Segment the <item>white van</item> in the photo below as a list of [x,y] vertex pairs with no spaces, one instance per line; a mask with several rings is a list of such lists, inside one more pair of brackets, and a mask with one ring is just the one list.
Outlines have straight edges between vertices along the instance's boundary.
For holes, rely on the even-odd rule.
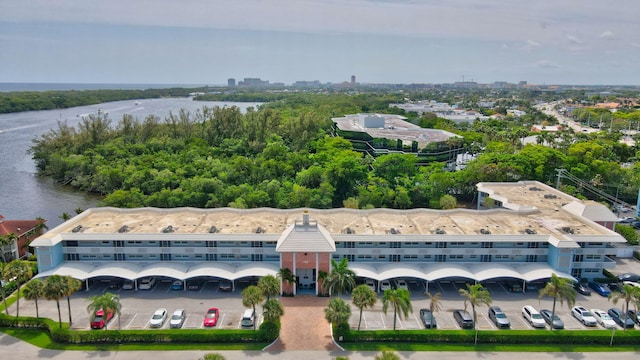
[[244,311],[241,321],[241,326],[244,327],[252,327],[254,324],[255,313],[252,309],[248,309]]

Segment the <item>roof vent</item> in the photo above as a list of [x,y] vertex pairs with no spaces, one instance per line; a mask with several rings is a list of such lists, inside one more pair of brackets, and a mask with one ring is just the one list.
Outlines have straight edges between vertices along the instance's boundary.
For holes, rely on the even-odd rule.
[[121,226],[118,230],[119,233],[124,233],[129,231],[129,229],[128,225],[125,225]]
[[266,229],[264,229],[261,227],[257,227],[254,231],[254,233],[258,234],[263,233],[267,232],[264,230]]
[[393,234],[400,234],[400,231],[395,228],[390,228],[388,232],[388,233]]
[[574,232],[574,231],[571,227],[565,226],[566,227],[562,227],[562,231],[566,232],[564,233],[573,234]]
[[83,227],[82,225],[78,225],[72,229],[72,232],[75,233],[82,231]]
[[491,231],[487,229],[482,228],[478,231],[482,234],[486,234],[484,235],[491,234]]
[[348,227],[346,228],[345,228],[343,232],[346,234],[355,234],[355,231],[349,227]]
[[526,229],[524,230],[526,234],[537,234],[536,230],[528,228],[524,228]]
[[557,197],[557,195],[553,194],[545,194],[544,197],[546,199],[556,199]]
[[446,234],[446,231],[444,229],[438,228],[435,230],[435,234]]
[[538,187],[534,186],[533,186],[528,189],[531,191],[542,191],[542,189]]
[[162,232],[165,233],[171,233],[175,230],[174,229],[172,225],[169,225],[163,229]]
[[210,233],[217,233],[218,231],[217,227],[214,225],[215,226],[211,226],[208,231]]

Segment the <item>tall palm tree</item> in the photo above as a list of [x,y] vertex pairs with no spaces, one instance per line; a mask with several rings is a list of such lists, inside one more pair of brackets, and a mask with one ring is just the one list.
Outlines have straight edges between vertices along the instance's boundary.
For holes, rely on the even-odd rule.
[[291,285],[296,283],[296,279],[292,272],[289,268],[280,268],[277,275],[286,286],[289,291],[285,294],[292,294],[293,292],[290,287]]
[[362,318],[363,308],[372,308],[376,304],[377,300],[377,295],[367,284],[363,284],[358,286],[353,290],[352,295],[352,301],[355,306],[359,308],[360,312],[359,316],[358,331],[360,329]]
[[[625,305],[623,309],[622,321],[624,325],[626,322],[627,314],[629,310],[629,303],[633,301],[638,297],[637,293],[640,293],[640,290],[632,285],[628,284],[623,284],[620,291],[614,291],[609,295],[609,299],[615,304],[620,300],[624,301]],[[626,331],[627,327],[623,325],[623,330]]]
[[324,309],[325,315],[325,319],[330,323],[335,325],[339,325],[344,323],[348,323],[349,319],[351,315],[351,308],[345,301],[340,298],[334,298],[329,301],[327,308]]
[[68,288],[69,284],[68,280],[64,277],[60,275],[51,275],[45,280],[43,289],[44,297],[48,300],[55,300],[56,302],[59,318],[59,327],[62,328],[61,313],[59,301],[62,298],[68,293]]
[[406,318],[410,312],[414,312],[413,311],[410,299],[410,294],[408,290],[399,288],[397,289],[389,289],[385,290],[382,298],[383,306],[382,310],[386,314],[390,305],[394,308],[394,313],[393,330],[396,330],[396,319],[398,316]]
[[488,306],[491,305],[492,301],[490,294],[481,284],[473,284],[475,285],[466,284],[467,289],[459,289],[459,292],[465,299],[464,305],[466,310],[467,305],[470,304],[472,308],[474,323],[474,330],[476,327],[477,319],[476,308],[477,306],[486,305]]
[[[255,309],[256,305],[261,303],[264,299],[264,295],[258,286],[252,285],[242,290],[242,302],[243,306],[252,308],[255,315]],[[256,321],[254,321],[253,325],[254,331],[256,328]]]
[[0,254],[2,258],[2,262],[6,263],[7,261],[5,250],[5,247],[12,244],[18,240],[18,236],[14,233],[9,233],[0,237]]
[[279,300],[275,299],[269,299],[264,302],[263,308],[263,312],[264,320],[268,322],[276,322],[280,317],[284,315],[284,310],[282,304]]
[[318,280],[320,285],[319,287],[320,293],[322,296],[326,296],[328,292],[326,285],[327,282],[329,277],[329,273],[325,272],[326,271],[319,270],[318,275]]
[[[107,311],[111,311],[116,316],[118,316],[118,328],[121,329],[120,315],[122,306],[119,300],[119,296],[109,292],[107,292],[101,295],[96,295],[89,298],[90,303],[87,307],[87,311],[91,317],[92,322],[98,310],[102,310],[106,313]],[[107,323],[105,322],[104,330],[108,329],[107,328]]]
[[3,278],[8,281],[14,279],[17,284],[16,318],[19,316],[19,309],[20,289],[22,284],[32,278],[32,271],[31,267],[27,261],[21,260],[15,260],[6,265],[4,271]]
[[[4,286],[3,282],[0,282],[0,287],[5,310],[6,314],[9,315],[8,308],[6,300],[5,286]],[[5,270],[7,264],[3,261],[1,262],[0,263],[0,279],[3,279],[4,272],[4,268]],[[2,248],[0,245],[0,252],[2,252]]]
[[71,219],[71,215],[68,213],[66,212],[64,212],[58,217],[64,221],[69,221],[67,220]]
[[39,318],[39,314],[38,299],[44,297],[44,283],[39,279],[33,279],[25,284],[23,291],[23,295],[25,299],[30,300],[34,300],[36,309],[36,317]]
[[68,283],[67,291],[65,295],[67,300],[68,307],[69,325],[72,325],[72,319],[70,301],[70,296],[82,288],[82,282],[70,276],[65,276],[66,279]]
[[[548,296],[553,298],[553,303],[551,319],[553,319],[555,315],[556,305],[556,301],[559,300],[562,306],[565,300],[570,309],[575,303],[576,299],[576,292],[572,285],[568,279],[558,277],[556,274],[552,274],[549,282],[539,292],[539,300],[544,296]],[[553,326],[551,324],[549,329],[553,330]]]
[[349,291],[355,287],[355,272],[348,267],[348,262],[347,258],[341,258],[343,259],[339,262],[331,258],[331,270],[328,276],[326,284],[323,284],[329,292],[330,295],[334,293],[339,294],[343,294]]
[[276,295],[280,293],[280,282],[275,276],[271,275],[267,275],[260,278],[257,285],[261,290],[265,296],[267,301],[271,299],[271,297]]
[[442,296],[440,292],[435,293],[437,294],[432,294],[428,291],[424,294],[430,299],[430,303],[429,307],[430,311],[434,314],[442,309],[441,297]]

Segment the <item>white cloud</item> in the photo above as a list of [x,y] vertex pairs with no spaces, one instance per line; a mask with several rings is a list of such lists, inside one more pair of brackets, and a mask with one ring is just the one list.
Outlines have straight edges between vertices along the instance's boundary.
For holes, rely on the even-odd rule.
[[535,49],[541,46],[541,44],[533,40],[526,40],[526,44],[523,46],[523,50],[527,52],[531,52]]
[[580,45],[584,43],[584,41],[582,41],[576,37],[572,35],[567,35],[567,38],[571,44]]
[[614,32],[609,31],[605,31],[599,35],[600,38],[607,39],[614,39],[615,37],[613,33]]
[[560,66],[558,64],[545,59],[541,59],[534,64],[535,67],[542,68],[560,68]]

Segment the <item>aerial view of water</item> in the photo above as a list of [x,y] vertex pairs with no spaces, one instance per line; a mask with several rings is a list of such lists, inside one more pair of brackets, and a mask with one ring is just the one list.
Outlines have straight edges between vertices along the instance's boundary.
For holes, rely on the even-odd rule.
[[99,196],[79,191],[56,183],[50,179],[37,176],[34,162],[27,152],[32,145],[32,141],[56,127],[59,120],[71,126],[77,125],[84,116],[101,112],[107,113],[113,124],[117,123],[124,114],[129,114],[141,121],[147,116],[153,114],[164,119],[170,112],[177,113],[181,108],[193,113],[202,107],[227,106],[238,106],[243,112],[250,106],[257,107],[261,103],[243,103],[200,101],[194,101],[190,98],[164,98],[158,99],[128,100],[64,109],[25,112],[6,114],[0,114],[0,215],[12,220],[33,219],[39,216],[47,220],[47,225],[51,228],[63,222],[59,217],[64,211],[74,216],[76,207],[84,209],[97,206],[100,200]]

